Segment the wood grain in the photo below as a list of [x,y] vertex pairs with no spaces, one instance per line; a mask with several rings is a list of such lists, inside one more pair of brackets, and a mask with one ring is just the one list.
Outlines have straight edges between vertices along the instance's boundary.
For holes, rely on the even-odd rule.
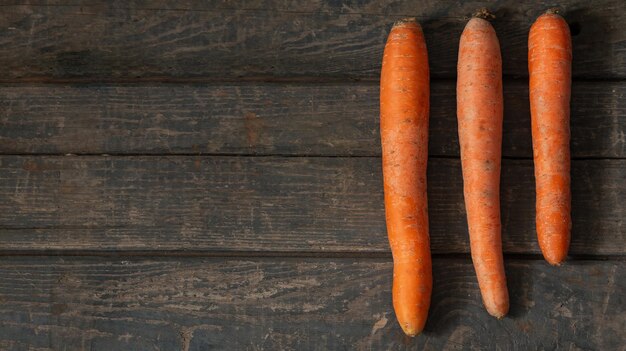
[[[0,76],[3,81],[60,79],[111,80],[131,80],[137,78],[183,79],[200,77],[204,79],[308,77],[378,79],[384,40],[392,23],[401,17],[416,16],[423,24],[429,51],[432,76],[437,77],[455,77],[459,36],[470,14],[483,7],[489,7],[497,16],[494,25],[502,45],[504,75],[527,76],[527,34],[532,22],[553,3],[539,6],[535,3],[508,0],[494,1],[440,1],[432,2],[373,0],[345,3],[327,0],[307,1],[264,0],[240,2],[159,0],[153,1],[99,2],[88,4],[66,1],[45,2],[40,4],[4,5],[0,14]],[[626,78],[626,32],[619,29],[626,20],[626,9],[620,0],[587,1],[583,0],[562,0],[559,4],[565,17],[574,28],[573,44],[574,52],[573,75],[579,78]]]
[[[534,195],[527,90],[527,32],[534,19],[551,4],[513,1],[430,1],[230,0],[95,1],[54,0],[0,3],[0,267],[0,350],[310,350],[585,349],[614,350],[623,348],[626,325],[626,235],[623,222],[626,217],[626,108],[624,100],[626,71],[626,8],[620,0],[564,0],[559,3],[572,29],[574,47],[572,117],[573,234],[570,261],[557,269],[541,261],[534,231]],[[378,122],[378,81],[383,45],[392,22],[406,16],[417,16],[426,33],[433,82],[429,174],[429,193],[432,250],[435,255],[433,301],[425,335],[407,340],[396,324],[391,305],[391,262],[384,225]],[[503,242],[511,301],[511,315],[500,322],[488,316],[481,303],[468,248],[456,129],[454,84],[458,39],[470,13],[485,5],[498,15],[493,23],[501,42],[506,79],[503,155],[502,196]]]
[[[0,161],[0,250],[140,250],[153,251],[168,250],[298,252],[388,252],[384,217],[380,158],[220,157],[171,156],[167,157],[37,157],[3,156]],[[582,160],[572,162],[573,228],[571,253],[575,255],[625,254],[626,250],[626,234],[623,223],[626,213],[623,200],[626,196],[626,160]],[[432,248],[434,253],[467,253],[468,249],[460,164],[458,160],[433,158],[429,163],[429,205]],[[539,253],[534,228],[534,184],[531,160],[504,160],[502,173],[502,216],[504,251],[510,253]]]
[[[378,85],[365,83],[329,84],[225,84],[111,86],[107,85],[39,86],[0,86],[0,153],[35,154],[41,153],[136,154],[225,154],[360,156],[380,156]],[[571,119],[573,157],[626,158],[626,84],[622,82],[574,82]],[[513,157],[532,157],[529,108],[527,83],[522,81],[506,81],[504,87],[505,106],[503,155]],[[459,156],[454,82],[434,81],[431,88],[430,155]]]
[[541,261],[508,260],[506,266],[511,294],[511,312],[509,317],[499,321],[487,315],[481,303],[472,265],[469,261],[456,259],[435,259],[433,296],[430,314],[425,333],[414,339],[405,338],[396,323],[391,304],[391,261],[379,259],[257,259],[145,258],[11,257],[0,259],[0,344],[4,350],[181,350],[188,351],[212,349],[227,350],[390,350],[403,349],[438,350],[504,349],[508,350],[577,349],[618,350],[623,344],[623,331],[626,326],[626,267],[623,261],[577,261],[556,269]]

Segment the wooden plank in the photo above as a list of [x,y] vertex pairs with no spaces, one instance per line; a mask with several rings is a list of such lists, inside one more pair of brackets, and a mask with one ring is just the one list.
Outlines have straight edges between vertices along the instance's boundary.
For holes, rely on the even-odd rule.
[[[84,86],[0,86],[0,152],[5,153],[186,154],[257,154],[345,156],[350,155],[380,156],[378,86],[369,83],[312,85],[308,84],[230,84],[216,85]],[[574,157],[626,157],[626,82],[574,82],[571,117],[572,153]],[[515,157],[532,157],[529,108],[527,82],[508,80],[504,86],[505,108],[503,155]],[[459,156],[456,116],[455,86],[453,82],[434,81],[432,85],[430,136],[430,155]]]
[[623,261],[577,261],[555,269],[540,261],[506,261],[511,299],[511,315],[500,321],[491,317],[484,311],[470,260],[435,259],[433,298],[425,333],[414,339],[405,338],[396,323],[391,304],[391,261],[378,259],[185,259],[46,257],[7,257],[0,259],[0,309],[0,344],[6,350],[186,350],[299,350],[492,349],[512,350],[575,349],[617,350],[623,346],[623,332],[626,327],[626,266]]
[[[152,2],[134,1],[87,4],[66,1],[46,2],[40,5],[4,5],[0,14],[0,76],[2,80],[79,78],[91,80],[111,80],[142,78],[160,78],[317,77],[378,79],[383,45],[391,24],[400,17],[417,16],[423,24],[431,59],[431,72],[434,77],[455,77],[459,36],[470,14],[485,6],[493,9],[498,17],[494,22],[503,52],[503,71],[505,75],[527,76],[527,39],[528,29],[537,16],[553,4],[540,5],[511,0],[491,1],[476,1],[398,2],[386,0],[368,0],[345,4],[329,0],[306,1],[269,0],[239,3],[161,0]],[[586,78],[626,78],[626,33],[620,28],[626,20],[626,11],[621,0],[606,0],[591,2],[584,0],[563,0],[558,3],[573,29],[574,76]]]
[[[385,231],[380,158],[216,157],[36,157],[0,156],[0,250],[158,250],[320,252],[389,252]],[[577,255],[614,254],[626,254],[626,234],[623,223],[626,213],[623,200],[626,196],[626,160],[583,160],[573,162],[573,236],[571,253]],[[429,162],[429,194],[432,249],[436,253],[468,253],[468,244],[459,159],[435,159]],[[503,165],[502,204],[504,250],[509,253],[539,253],[534,228],[534,187],[532,162],[528,160],[506,160]]]

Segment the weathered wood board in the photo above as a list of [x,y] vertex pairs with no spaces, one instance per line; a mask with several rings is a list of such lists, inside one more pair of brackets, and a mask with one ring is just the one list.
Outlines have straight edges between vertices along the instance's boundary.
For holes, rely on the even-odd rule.
[[[40,153],[137,154],[206,154],[316,155],[337,156],[356,155],[369,156],[380,155],[378,84],[323,84],[227,84],[110,86],[76,85],[70,86],[46,85],[42,86],[6,85],[0,87],[0,153],[36,154]],[[573,157],[626,158],[626,82],[574,82],[571,118],[571,145]],[[528,89],[526,81],[506,81],[504,85],[504,112],[503,156],[532,158]],[[456,116],[455,83],[437,81],[432,83],[429,154],[441,156],[459,156]]]
[[[127,157],[1,156],[0,164],[0,248],[5,250],[175,250],[309,252],[389,252],[385,230],[380,159],[367,157],[305,157],[159,156]],[[626,252],[624,221],[626,210],[623,200],[626,196],[626,160],[581,160],[572,162],[573,230],[571,253],[575,255],[622,254]],[[459,159],[434,158],[429,161],[429,208],[432,248],[434,253],[465,253],[469,250],[463,200],[462,179]],[[502,216],[504,251],[511,253],[538,253],[534,224],[534,180],[531,160],[504,160],[502,168]]]
[[369,0],[356,2],[263,0],[238,2],[160,0],[156,1],[117,1],[88,4],[74,1],[59,1],[21,5],[5,4],[0,12],[0,81],[79,78],[89,80],[132,80],[138,78],[182,79],[189,78],[282,78],[305,77],[378,79],[383,45],[392,23],[399,18],[417,16],[423,25],[429,51],[431,71],[434,77],[455,77],[459,36],[470,15],[481,7],[489,7],[498,16],[493,22],[501,43],[504,75],[527,76],[527,38],[530,25],[545,10],[558,4],[572,27],[574,55],[573,76],[583,78],[626,78],[626,32],[621,28],[626,21],[623,0],[588,1],[582,0],[563,0],[556,3],[543,3],[512,1],[407,1]]
[[405,338],[396,323],[391,304],[391,261],[384,259],[263,259],[155,258],[5,257],[0,260],[0,346],[4,350],[178,350],[189,351],[213,349],[224,350],[394,350],[398,349],[443,350],[499,349],[504,350],[569,349],[620,350],[624,345],[623,332],[626,327],[626,267],[624,262],[577,261],[555,269],[542,261],[506,260],[507,273],[511,296],[511,314],[500,321],[489,316],[482,306],[472,265],[468,259],[435,259],[432,305],[425,333],[414,339]]
[[[564,0],[559,3],[504,1],[445,1],[215,0],[98,1],[52,0],[0,3],[0,350],[343,350],[475,350],[626,350],[626,229],[626,98],[626,6],[619,0]],[[391,303],[392,266],[384,222],[378,122],[378,80],[384,40],[394,20],[415,15],[423,26],[428,44],[432,82],[428,182],[434,285],[431,311],[425,333],[416,339],[406,338],[396,324]],[[485,5],[497,14],[493,23],[500,40],[503,58],[505,119],[503,140],[502,201],[503,244],[511,302],[511,314],[501,322],[488,316],[482,305],[470,257],[464,209],[455,108],[455,78],[459,36],[470,14]],[[534,189],[527,86],[527,36],[530,25],[545,9],[560,6],[573,34],[572,157],[573,227],[570,259],[562,267],[551,267],[540,258],[534,227]]]

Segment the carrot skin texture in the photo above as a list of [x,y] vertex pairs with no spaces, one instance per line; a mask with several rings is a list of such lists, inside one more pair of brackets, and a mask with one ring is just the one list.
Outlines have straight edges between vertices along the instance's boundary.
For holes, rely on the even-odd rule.
[[500,184],[502,129],[503,113],[502,80],[502,64],[499,44],[495,31],[488,21],[478,18],[473,18],[467,23],[460,40],[457,79],[457,111],[464,189],[464,194],[470,238],[471,254],[484,304],[489,314],[500,319],[509,312],[509,300],[502,251],[499,188]]
[[429,310],[432,287],[432,268],[428,227],[426,176],[428,152],[429,96],[429,71],[426,45],[420,25],[413,21],[403,21],[395,24],[390,33],[384,51],[381,76],[380,101],[380,121],[384,186],[387,231],[394,262],[393,275],[393,304],[397,319],[406,335],[415,336],[423,330]]
[[539,245],[546,261],[553,265],[559,265],[566,259],[570,242],[571,222],[570,156],[570,105],[572,48],[569,28],[565,20],[557,14],[547,13],[538,18],[531,28],[529,35],[529,87],[531,114],[531,122],[536,188],[536,226]]

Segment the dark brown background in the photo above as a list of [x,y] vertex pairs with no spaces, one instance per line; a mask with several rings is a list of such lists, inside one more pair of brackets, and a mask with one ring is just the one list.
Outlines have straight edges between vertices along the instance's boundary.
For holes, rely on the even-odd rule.
[[[626,5],[621,1],[564,0],[559,3],[506,1],[244,1],[83,1],[0,2],[0,350],[399,350],[403,349],[624,350],[626,267],[626,99]],[[378,120],[378,78],[383,45],[392,22],[405,16],[418,16],[426,35],[432,75],[429,192],[434,278],[433,301],[425,334],[413,339],[404,337],[394,318],[390,294],[392,265],[384,224]],[[470,13],[486,5],[498,16],[493,22],[501,42],[504,71],[505,109],[502,178],[503,241],[511,303],[510,316],[498,322],[483,310],[469,254],[455,118],[455,76],[458,39]],[[574,53],[571,129],[572,133],[573,229],[570,261],[554,269],[542,260],[534,232],[534,186],[527,86],[527,32],[536,16],[558,4],[572,29]]]

